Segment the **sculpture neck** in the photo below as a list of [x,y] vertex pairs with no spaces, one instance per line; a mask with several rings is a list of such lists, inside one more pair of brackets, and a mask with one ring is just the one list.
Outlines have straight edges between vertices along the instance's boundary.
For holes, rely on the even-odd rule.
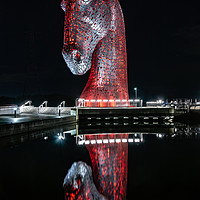
[[[99,192],[109,199],[117,200],[115,199],[121,200],[126,199],[127,176],[128,164],[128,143],[124,143],[115,143],[99,144],[93,145],[91,144],[86,146],[89,152],[92,164],[94,179],[95,184]],[[108,135],[99,135],[95,136],[87,136],[87,139],[99,139],[106,138]],[[118,134],[117,137],[120,138],[128,138],[128,134]],[[111,139],[117,136],[110,134],[108,137]]]
[[81,98],[90,99],[128,99],[128,95],[127,72],[127,62],[126,53],[125,34],[119,33],[117,34],[113,31],[109,31],[106,37],[101,40],[98,44],[94,52],[93,56],[91,72],[87,83],[81,96]]
[[127,56],[126,51],[125,30],[123,16],[118,0],[111,0],[110,4],[111,14],[111,20],[110,29],[105,37],[101,40],[99,42],[95,49],[93,55],[91,71],[88,81],[82,93],[81,98],[88,99],[129,99],[128,94],[127,71]]

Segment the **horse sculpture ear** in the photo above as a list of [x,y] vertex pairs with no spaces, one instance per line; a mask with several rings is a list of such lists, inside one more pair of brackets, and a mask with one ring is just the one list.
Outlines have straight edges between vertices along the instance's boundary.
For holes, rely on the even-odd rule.
[[116,29],[117,22],[116,24],[117,15],[115,5],[111,6],[111,20],[110,29],[108,30],[115,31]]
[[61,7],[65,13],[66,9],[66,0],[62,0],[61,5]]
[[93,0],[78,0],[78,3],[81,5],[87,5]]

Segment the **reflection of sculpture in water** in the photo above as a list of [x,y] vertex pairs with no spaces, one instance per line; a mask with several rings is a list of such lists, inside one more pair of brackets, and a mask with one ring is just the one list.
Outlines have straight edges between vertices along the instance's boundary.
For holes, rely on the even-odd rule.
[[[124,142],[116,143],[109,143],[95,144],[90,144],[86,146],[89,152],[92,163],[93,172],[94,180],[93,184],[92,177],[91,168],[86,164],[82,162],[74,163],[65,178],[64,184],[65,190],[65,199],[105,199],[121,200],[126,199],[127,176],[128,148],[128,143],[122,143]],[[97,140],[98,138],[105,139],[109,137],[109,140],[116,137],[113,133],[108,135],[94,135],[86,136],[86,140]],[[117,137],[123,138],[127,138],[129,136],[126,134],[118,134]]]
[[65,12],[64,42],[62,54],[68,66],[73,74],[81,75],[86,73],[91,68],[89,79],[81,95],[81,98],[88,99],[128,99],[127,68],[126,42],[125,39],[125,29],[123,15],[118,0],[62,0],[61,6]]
[[106,198],[97,191],[96,187],[93,182],[92,173],[91,167],[86,164],[86,163],[79,161],[78,163],[76,162],[73,164],[68,172],[67,176],[65,178],[64,183],[65,195],[65,199],[68,200],[78,199],[79,200],[92,199],[90,200],[97,199],[106,200]]

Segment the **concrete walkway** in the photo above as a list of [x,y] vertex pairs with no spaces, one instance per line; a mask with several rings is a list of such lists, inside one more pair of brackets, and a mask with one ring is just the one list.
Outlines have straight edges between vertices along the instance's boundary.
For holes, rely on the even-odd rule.
[[18,123],[29,122],[39,120],[50,119],[61,118],[66,117],[71,115],[64,115],[58,116],[60,115],[55,115],[39,114],[35,115],[37,114],[18,114],[16,118],[15,119],[14,115],[3,115],[1,116],[0,114],[0,125],[7,124],[14,124]]

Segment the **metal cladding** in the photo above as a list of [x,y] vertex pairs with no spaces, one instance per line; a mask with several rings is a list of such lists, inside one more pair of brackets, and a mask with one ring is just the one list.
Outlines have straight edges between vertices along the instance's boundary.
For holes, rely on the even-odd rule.
[[90,68],[91,70],[90,75],[87,83],[81,95],[81,98],[88,99],[128,99],[127,67],[126,41],[125,40],[125,28],[123,16],[118,0],[63,0],[61,4],[62,9],[65,11],[64,38],[64,43],[62,52],[65,62],[73,74],[80,75],[85,74]]
[[92,173],[91,167],[86,164],[86,163],[80,161],[73,163],[73,164],[69,170],[64,180],[63,187],[64,185],[65,193],[65,200],[76,200],[74,199],[83,200],[89,199],[92,200],[106,200],[106,198],[98,192],[93,182]]
[[[109,143],[97,144],[90,144],[86,146],[89,152],[92,164],[95,180],[95,184],[99,192],[109,199],[116,200],[122,200],[126,199],[127,176],[128,158],[128,142],[123,143],[107,142]],[[108,138],[111,140],[116,137],[115,134],[111,134],[107,135],[87,135],[87,139],[97,139]],[[118,137],[123,138],[128,138],[128,134],[118,134]]]
[[[114,142],[114,139],[116,139],[116,134],[102,134],[100,135],[89,135],[85,136],[87,140],[97,140],[101,139],[105,142],[101,143],[93,144],[92,142],[86,146],[89,152],[92,164],[93,172],[93,176],[91,168],[86,163],[82,162],[74,163],[69,170],[64,180],[65,200],[71,200],[75,199],[84,200],[90,199],[91,200],[122,200],[126,199],[127,179],[128,157],[128,143],[123,141],[128,139],[128,134],[117,134],[117,139],[122,139],[122,142]],[[93,181],[93,177],[94,177],[94,183]]]

